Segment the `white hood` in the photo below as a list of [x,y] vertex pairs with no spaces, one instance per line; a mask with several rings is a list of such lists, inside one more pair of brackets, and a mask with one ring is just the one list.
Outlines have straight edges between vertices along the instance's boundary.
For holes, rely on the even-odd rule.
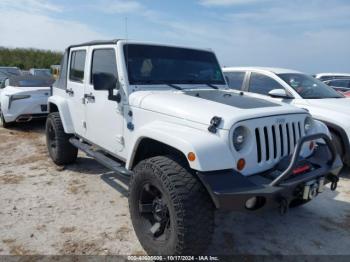
[[332,123],[337,123],[342,126],[350,127],[350,98],[330,98],[326,99],[306,99],[302,100],[304,105],[299,105],[308,109],[314,118]]
[[350,99],[348,98],[329,98],[325,99],[305,99],[306,102],[311,106],[319,107],[325,109],[332,111],[341,112],[348,114],[350,113]]
[[245,95],[240,95],[236,92],[224,90],[200,90],[198,91],[138,91],[131,94],[129,98],[131,106],[138,107],[143,109],[161,113],[171,116],[176,117],[203,124],[209,125],[212,118],[215,116],[221,117],[223,121],[219,128],[226,129],[230,129],[232,125],[240,121],[250,119],[276,115],[306,113],[305,110],[277,102],[271,102],[266,100],[255,98]]
[[7,95],[22,94],[31,94],[36,93],[40,94],[45,93],[49,93],[50,91],[50,87],[19,87],[7,86],[4,90],[3,88],[3,93]]

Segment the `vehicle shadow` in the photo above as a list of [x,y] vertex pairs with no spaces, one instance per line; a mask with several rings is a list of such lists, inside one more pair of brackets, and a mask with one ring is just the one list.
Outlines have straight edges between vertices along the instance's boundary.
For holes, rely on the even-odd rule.
[[208,250],[209,254],[216,255],[262,255],[266,256],[287,255],[349,255],[350,251],[348,245],[350,233],[350,178],[342,178],[336,191],[332,191],[328,189],[311,202],[297,208],[290,209],[286,215],[282,216],[275,210],[247,213],[249,212],[217,212],[216,221],[216,229],[212,243]]
[[29,122],[21,123],[14,123],[6,130],[12,131],[29,133],[44,134],[45,132],[45,127],[46,119],[37,119],[39,120],[34,120]]
[[65,166],[65,170],[82,173],[89,175],[93,175],[100,176],[101,180],[116,190],[125,197],[129,196],[128,195],[128,189],[129,179],[125,178],[125,177],[120,175],[115,172],[111,171],[107,168],[98,163],[97,161],[92,158],[83,156],[84,157],[79,156],[75,164]]

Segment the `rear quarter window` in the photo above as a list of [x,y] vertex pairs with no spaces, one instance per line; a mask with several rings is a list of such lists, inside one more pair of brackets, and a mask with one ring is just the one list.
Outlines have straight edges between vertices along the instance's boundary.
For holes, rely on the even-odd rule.
[[69,79],[76,82],[83,82],[84,78],[84,74],[86,55],[86,51],[84,50],[81,50],[77,51],[72,51],[71,56],[70,66]]
[[245,76],[246,73],[244,72],[224,72],[225,77],[228,85],[231,89],[241,90],[242,88],[243,83]]

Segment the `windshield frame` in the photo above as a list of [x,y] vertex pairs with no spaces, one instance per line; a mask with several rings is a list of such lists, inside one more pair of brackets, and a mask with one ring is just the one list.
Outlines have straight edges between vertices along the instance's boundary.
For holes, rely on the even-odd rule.
[[[288,87],[296,93],[300,98],[305,99],[335,99],[342,98],[346,97],[321,81],[306,74],[302,73],[279,73],[281,74],[277,74],[277,75],[284,83],[288,85]],[[331,91],[329,92],[334,94],[334,96],[321,96],[323,95],[315,96],[306,96],[301,94],[301,93],[296,90],[296,87],[293,87],[290,83],[285,77],[289,77],[292,76],[299,76],[306,77],[304,78],[313,82],[313,83],[318,85],[319,86],[314,88],[323,88]]]
[[[125,70],[127,77],[128,85],[133,86],[152,86],[150,85],[166,86],[170,84],[177,85],[202,85],[200,86],[211,84],[211,85],[226,86],[226,81],[220,65],[215,53],[209,50],[196,49],[183,47],[163,45],[154,44],[134,43],[124,43],[122,47],[123,55],[122,59],[125,66]],[[146,80],[136,79],[132,79],[130,69],[128,66],[128,46],[141,46],[150,47],[175,49],[187,51],[202,52],[207,55],[211,56],[212,61],[212,65],[217,66],[217,69],[220,74],[221,79],[217,80],[204,80],[202,81],[194,79],[188,79],[184,80],[176,79],[150,79]]]

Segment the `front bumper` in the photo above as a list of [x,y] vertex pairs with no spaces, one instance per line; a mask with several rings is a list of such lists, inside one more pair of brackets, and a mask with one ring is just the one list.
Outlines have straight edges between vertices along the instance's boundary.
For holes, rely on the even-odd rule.
[[[256,196],[259,201],[256,208],[250,210],[254,210],[272,207],[281,206],[281,204],[288,205],[293,200],[301,197],[302,190],[308,182],[314,181],[326,184],[332,182],[334,186],[338,180],[338,175],[343,165],[339,157],[336,153],[334,146],[328,136],[324,134],[317,134],[302,138],[297,145],[293,154],[285,163],[279,164],[271,171],[249,176],[245,176],[234,170],[226,170],[210,172],[198,172],[198,176],[208,191],[215,205],[218,209],[231,210],[247,210],[246,205],[246,201]],[[313,155],[305,159],[299,157],[302,146],[305,142],[320,139],[325,140],[325,144],[319,144]],[[306,163],[312,168],[308,171],[297,175],[293,175],[293,171],[301,163]]]

